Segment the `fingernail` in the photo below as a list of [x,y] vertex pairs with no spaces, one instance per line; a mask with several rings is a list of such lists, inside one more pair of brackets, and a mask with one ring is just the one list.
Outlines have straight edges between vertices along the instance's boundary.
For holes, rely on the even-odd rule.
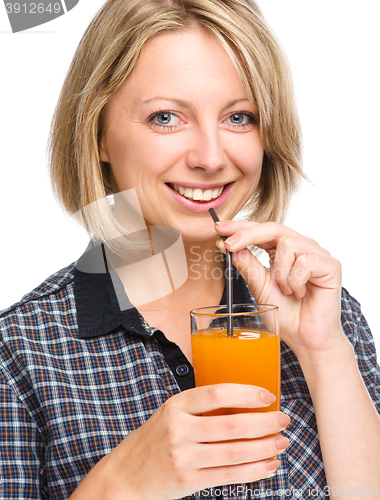
[[238,234],[236,234],[230,237],[225,240],[225,243],[231,246],[232,246],[238,242],[239,240],[240,242],[241,236]]
[[275,459],[272,459],[266,462],[266,467],[268,471],[272,471],[276,470],[279,466],[280,465],[280,461]]
[[214,223],[216,224],[214,225],[218,225],[216,226],[222,227],[228,225],[229,222],[227,221],[218,221]]
[[291,420],[289,416],[287,414],[281,413],[279,415],[279,420],[281,427],[285,427],[289,424]]
[[225,250],[224,243],[222,239],[218,239],[216,242],[216,245],[219,250],[223,251]]
[[281,286],[280,287],[282,293],[287,296],[293,294],[293,290],[288,286],[279,285]]
[[268,391],[261,391],[260,395],[263,402],[267,404],[270,404],[275,402],[276,400],[276,396]]
[[289,439],[283,436],[279,436],[275,441],[276,446],[279,451],[279,453],[282,453],[286,448],[289,444]]

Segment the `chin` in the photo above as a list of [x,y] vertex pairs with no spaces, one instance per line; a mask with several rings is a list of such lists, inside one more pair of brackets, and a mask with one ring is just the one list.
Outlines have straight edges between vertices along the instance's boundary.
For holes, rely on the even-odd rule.
[[148,225],[173,227],[179,230],[183,241],[201,242],[210,240],[217,237],[217,234],[214,228],[214,224],[209,213],[205,212],[206,213],[190,214],[172,214],[172,216],[166,217],[160,217],[160,221],[152,217],[150,219],[145,219]]
[[204,242],[209,241],[213,239],[216,239],[218,235],[216,234],[215,230],[202,231],[200,230],[194,232],[187,229],[182,230],[179,228],[182,238],[183,241],[200,242]]

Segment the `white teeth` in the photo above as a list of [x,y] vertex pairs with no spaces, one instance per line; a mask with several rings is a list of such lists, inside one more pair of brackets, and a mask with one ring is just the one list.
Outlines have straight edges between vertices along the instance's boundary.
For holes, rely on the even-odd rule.
[[210,189],[203,192],[203,201],[208,201],[212,199],[212,195],[213,191]]
[[184,195],[184,196],[188,198],[192,198],[193,196],[193,190],[190,188],[185,188]]
[[193,188],[185,188],[179,185],[172,184],[174,190],[183,196],[189,199],[196,201],[209,201],[218,198],[221,194],[225,186],[219,188],[203,190],[199,188],[191,189]]
[[[203,194],[201,189],[197,188],[193,190],[192,195],[193,200],[197,200],[202,201],[203,199]],[[187,189],[185,192],[186,193]]]

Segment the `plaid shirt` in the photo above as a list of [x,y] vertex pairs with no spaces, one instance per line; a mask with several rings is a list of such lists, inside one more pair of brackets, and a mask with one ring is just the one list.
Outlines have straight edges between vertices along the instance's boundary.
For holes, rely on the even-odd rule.
[[[0,389],[1,395],[0,418],[0,499],[67,499],[85,476],[101,458],[113,450],[130,432],[139,427],[171,396],[194,385],[193,368],[177,345],[169,341],[161,331],[148,326],[135,308],[121,311],[109,274],[92,274],[81,272],[73,264],[53,275],[19,302],[0,313]],[[211,488],[185,498],[233,499],[268,498],[272,499],[297,498],[324,498],[328,496],[313,404],[298,361],[289,347],[281,342],[282,364],[281,409],[291,417],[291,423],[283,433],[291,443],[281,456],[281,464],[275,477],[238,487],[232,492],[229,487]],[[376,362],[374,342],[358,303],[343,288],[342,297],[342,323],[345,333],[354,346],[360,373],[379,412],[380,408],[379,368]],[[253,300],[244,281],[237,274],[234,286],[234,303],[245,303]],[[225,303],[225,293],[220,303]]]

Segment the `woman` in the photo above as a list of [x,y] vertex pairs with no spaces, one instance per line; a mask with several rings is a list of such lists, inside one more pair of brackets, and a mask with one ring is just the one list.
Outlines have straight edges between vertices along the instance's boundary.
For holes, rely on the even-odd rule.
[[[51,143],[51,169],[54,188],[66,211],[77,215],[94,238],[94,243],[77,263],[57,273],[1,316],[2,461],[2,498],[162,499],[187,497],[195,492],[195,498],[282,498],[285,490],[297,497],[343,497],[352,488],[374,497],[379,483],[380,455],[379,392],[375,377],[379,374],[369,331],[355,300],[341,286],[341,265],[315,242],[279,224],[300,176],[300,134],[287,67],[276,43],[253,0],[150,1],[109,0],[92,21],[79,46],[63,88],[54,119]],[[273,395],[258,387],[229,384],[194,389],[188,316],[191,309],[224,301],[224,279],[214,271],[225,268],[219,252],[231,249],[237,270],[234,302],[255,301],[279,305],[282,343],[282,411],[205,418],[200,414],[224,406],[259,408],[273,403]],[[180,231],[187,260],[187,279],[169,295],[158,293],[147,303],[136,304],[123,290],[129,290],[131,276],[123,271],[128,248],[136,262],[139,251],[150,252],[149,241],[124,229],[130,223],[120,204],[112,212],[105,196],[135,193],[150,237],[156,226],[170,226]],[[270,273],[248,249],[250,245],[264,249],[272,259]],[[214,225],[207,211],[213,205],[222,222]],[[245,221],[231,221],[243,209],[250,214]],[[235,491],[215,486],[239,484]],[[133,279],[145,281],[144,271]],[[229,238],[222,244],[219,235]]]

